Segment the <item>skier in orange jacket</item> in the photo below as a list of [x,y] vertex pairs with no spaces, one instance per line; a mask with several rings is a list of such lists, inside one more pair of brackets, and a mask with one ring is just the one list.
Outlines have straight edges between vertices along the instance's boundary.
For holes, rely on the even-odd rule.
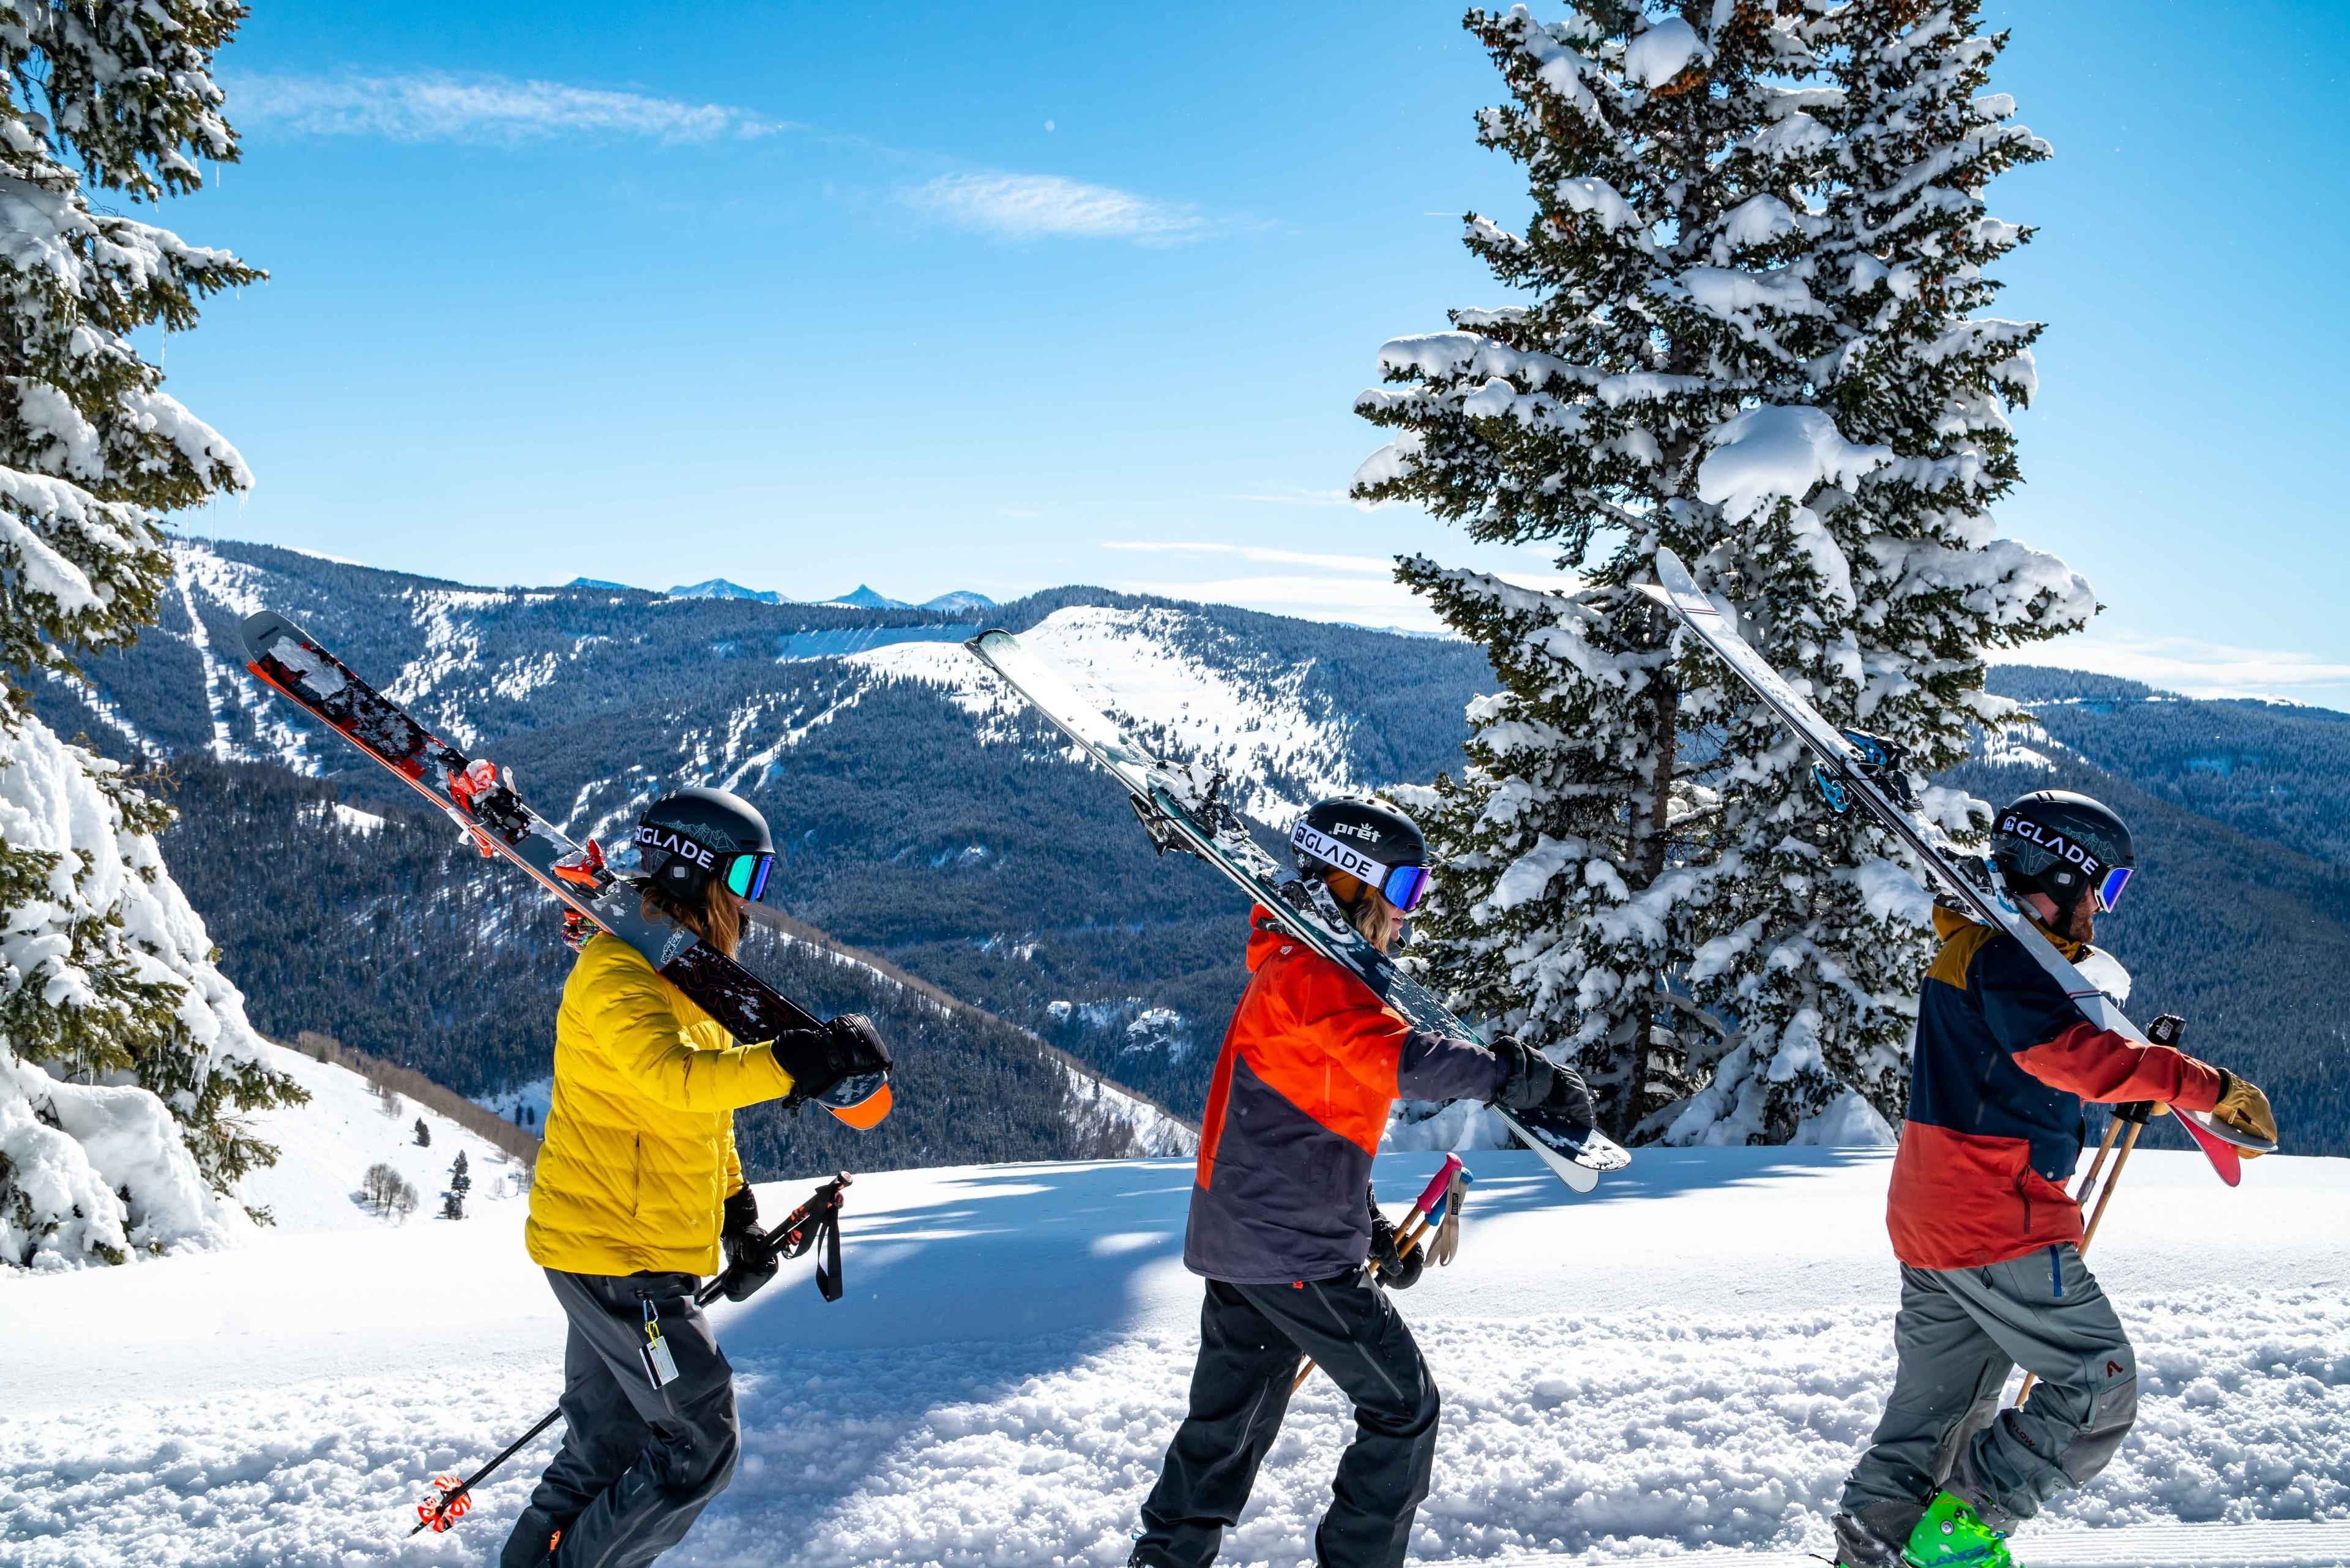
[[[1428,1490],[1440,1402],[1430,1371],[1388,1297],[1371,1282],[1403,1289],[1419,1277],[1419,1254],[1399,1256],[1393,1231],[1368,1197],[1371,1161],[1397,1097],[1483,1100],[1519,1108],[1547,1105],[1588,1126],[1596,1118],[1580,1076],[1508,1036],[1487,1048],[1411,1028],[1350,972],[1284,933],[1262,908],[1253,911],[1248,961],[1253,976],[1230,1025],[1211,1087],[1188,1224],[1185,1263],[1208,1281],[1188,1414],[1170,1446],[1130,1560],[1137,1568],[1206,1568],[1246,1502],[1257,1469],[1278,1430],[1302,1355],[1312,1355],[1356,1404],[1357,1435],[1344,1455],[1315,1544],[1321,1568],[1394,1568],[1403,1561],[1412,1521]],[[1406,815],[1373,803],[1339,799],[1315,805],[1291,836],[1300,871],[1324,886],[1367,941],[1389,950],[1429,882],[1425,840]]]

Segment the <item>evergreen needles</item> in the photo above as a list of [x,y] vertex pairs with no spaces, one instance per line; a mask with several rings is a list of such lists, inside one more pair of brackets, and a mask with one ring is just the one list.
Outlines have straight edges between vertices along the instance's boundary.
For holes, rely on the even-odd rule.
[[[1582,1059],[1611,1134],[1689,1143],[1866,1136],[1901,1116],[1914,984],[1929,953],[1926,896],[1877,828],[1825,809],[1801,753],[1635,589],[1665,544],[1741,613],[1745,634],[1833,720],[1887,735],[1922,773],[1962,761],[1973,725],[2000,723],[2013,706],[1984,694],[1982,651],[2077,629],[2095,608],[2086,584],[2054,558],[1993,536],[1988,510],[2019,478],[2007,412],[2033,394],[2035,326],[1982,316],[1998,287],[1984,270],[2029,234],[1986,213],[1981,191],[1996,173],[2049,154],[1984,88],[2002,38],[1979,32],[1977,6],[1742,0],[1665,6],[1577,0],[1561,21],[1474,10],[1465,23],[1495,59],[1512,99],[1478,116],[1478,138],[1524,167],[1536,211],[1522,234],[1471,213],[1463,238],[1520,303],[1452,313],[1452,330],[1388,342],[1357,412],[1397,433],[1356,475],[1357,499],[1415,501],[1479,539],[1544,546],[1581,587],[1551,594],[1411,557],[1398,574],[1491,655],[1503,689],[1474,705],[1467,767],[1419,800],[1454,872],[1423,922],[1422,959],[1461,1007]],[[1942,790],[1929,804],[1954,832],[1972,832],[1979,804]]]
[[244,1132],[235,1112],[302,1098],[293,1082],[263,1064],[236,993],[213,967],[204,930],[166,874],[152,836],[171,816],[123,768],[58,739],[29,711],[32,682],[76,682],[78,657],[126,646],[155,621],[172,564],[155,514],[251,483],[236,449],[169,395],[129,336],[143,327],[192,328],[200,297],[263,276],[224,252],[190,245],[167,230],[91,204],[92,186],[143,201],[196,189],[201,160],[233,161],[238,151],[208,70],[244,10],[212,0],[98,0],[75,5],[9,5],[0,28],[0,1264],[63,1266],[203,1238],[234,1219],[216,1199],[273,1151]]

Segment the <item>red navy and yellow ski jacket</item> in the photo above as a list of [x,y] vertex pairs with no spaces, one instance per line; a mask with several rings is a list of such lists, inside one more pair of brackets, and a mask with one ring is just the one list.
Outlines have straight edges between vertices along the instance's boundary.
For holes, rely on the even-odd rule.
[[1365,1196],[1372,1161],[1396,1099],[1490,1098],[1507,1071],[1499,1057],[1480,1046],[1411,1027],[1353,973],[1289,936],[1262,907],[1253,909],[1247,963],[1253,975],[1226,1033],[1206,1107],[1187,1231],[1185,1262],[1191,1272],[1229,1283],[1261,1284],[1334,1279],[1363,1265],[1371,1231]]
[[[2065,1189],[2079,1160],[2085,1128],[2083,1104],[2150,1101],[2208,1111],[2220,1098],[2219,1071],[2168,1046],[2142,1045],[2088,1023],[2060,985],[2012,936],[1938,907],[1935,928],[1944,942],[1921,988],[1909,1099],[1888,1192],[1887,1221],[1895,1253],[1905,1265],[1939,1270],[1986,1266],[2082,1238],[2082,1215]],[[2066,957],[2077,962],[2085,948],[2051,936]]]

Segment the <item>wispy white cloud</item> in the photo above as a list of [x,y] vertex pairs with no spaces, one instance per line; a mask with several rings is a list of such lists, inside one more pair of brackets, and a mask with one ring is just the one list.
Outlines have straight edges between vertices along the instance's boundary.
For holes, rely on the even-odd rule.
[[2146,636],[2116,630],[2102,631],[2053,644],[2004,651],[1993,657],[1996,662],[2053,665],[2117,676],[2195,697],[2284,696],[2303,701],[2339,701],[2350,694],[2350,663],[2330,661],[2302,651],[2251,649],[2187,638]]
[[900,192],[907,204],[947,223],[1006,238],[1074,237],[1122,239],[1148,244],[1179,244],[1202,236],[1211,225],[1192,207],[1161,202],[1112,187],[1085,182],[1056,175],[982,171],[941,175]]
[[426,72],[388,75],[240,76],[228,79],[229,110],[239,125],[273,128],[310,135],[365,136],[401,141],[452,140],[515,141],[579,134],[632,136],[669,142],[698,142],[765,136],[797,127],[731,106],[697,103],[639,93],[492,76]]
[[[1446,630],[1426,600],[1393,578],[1395,562],[1387,558],[1198,541],[1104,541],[1105,549],[1172,558],[1201,557],[1296,570],[1184,579],[1169,575],[1114,581],[1108,585],[1127,591],[1236,606],[1307,618],[1425,632]],[[1518,586],[1551,592],[1571,591],[1580,584],[1574,578],[1551,573],[1508,571],[1498,575]]]
[[[1313,507],[1339,507],[1357,505],[1344,489],[1315,490],[1300,487],[1286,487],[1274,492],[1234,494],[1226,499],[1239,502]],[[1378,510],[1376,505],[1363,510]]]
[[1383,557],[1308,553],[1277,548],[1206,542],[1159,541],[1105,541],[1102,547],[1119,551],[1155,554],[1233,556],[1257,564],[1316,566],[1333,572],[1393,577],[1395,561]]
[[1107,585],[1124,591],[1244,607],[1311,619],[1425,631],[1442,629],[1424,602],[1400,585],[1353,576],[1306,576],[1267,574],[1201,579],[1124,578]]

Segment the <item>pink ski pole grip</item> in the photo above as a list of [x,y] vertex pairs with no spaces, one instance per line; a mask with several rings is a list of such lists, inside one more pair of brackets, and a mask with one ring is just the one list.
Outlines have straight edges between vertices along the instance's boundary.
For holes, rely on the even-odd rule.
[[1414,1211],[1425,1216],[1442,1199],[1449,1189],[1455,1173],[1461,1169],[1463,1164],[1457,1153],[1448,1152],[1445,1161],[1414,1205]]

